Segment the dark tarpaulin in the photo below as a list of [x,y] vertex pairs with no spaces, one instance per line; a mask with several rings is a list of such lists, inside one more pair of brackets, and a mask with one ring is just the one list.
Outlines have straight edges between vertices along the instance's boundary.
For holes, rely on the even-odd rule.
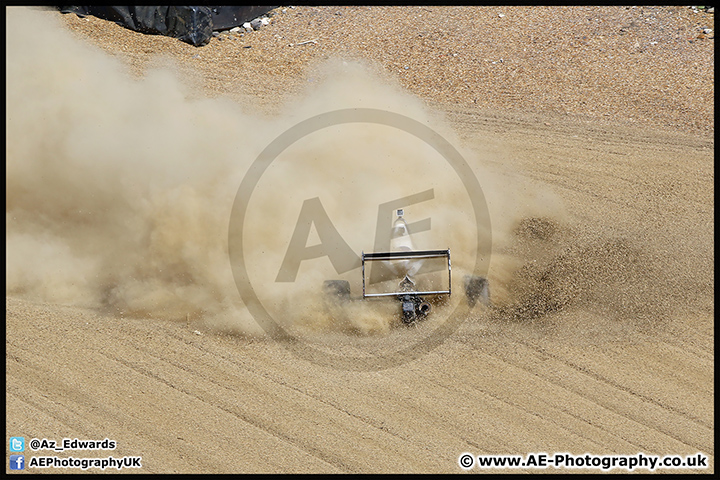
[[107,20],[113,21],[125,27],[142,33],[157,34],[173,37],[196,46],[206,45],[210,41],[213,30],[221,30],[241,25],[275,8],[271,6],[59,6],[58,9],[63,13],[74,13],[81,16],[90,15]]
[[214,31],[229,29],[243,24],[261,16],[278,6],[211,6],[213,26]]

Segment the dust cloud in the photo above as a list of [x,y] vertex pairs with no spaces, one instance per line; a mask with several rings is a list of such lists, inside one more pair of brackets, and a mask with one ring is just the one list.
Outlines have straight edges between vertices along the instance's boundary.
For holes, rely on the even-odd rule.
[[[7,8],[6,171],[6,294],[37,300],[100,309],[121,316],[199,321],[209,328],[245,334],[263,334],[241,299],[228,260],[228,224],[236,193],[247,170],[267,144],[298,121],[339,108],[368,107],[397,112],[428,125],[460,149],[460,143],[445,122],[372,65],[334,59],[313,67],[317,81],[300,97],[288,103],[281,118],[249,114],[229,99],[201,99],[171,67],[150,69],[142,79],[133,78],[120,61],[72,37],[58,21],[57,12],[20,8]],[[373,251],[379,205],[432,189],[434,199],[405,207],[409,222],[431,218],[431,229],[416,234],[417,249],[452,248],[454,280],[474,271],[478,235],[492,235],[494,253],[482,252],[497,299],[511,298],[503,286],[523,262],[503,245],[514,241],[517,224],[527,217],[546,217],[561,225],[558,204],[551,194],[530,188],[509,190],[482,165],[486,159],[463,152],[480,181],[490,212],[491,232],[476,227],[467,190],[441,156],[421,140],[383,125],[339,125],[308,136],[285,150],[261,177],[248,207],[245,260],[260,302],[287,326],[368,334],[387,333],[394,319],[386,304],[358,305],[336,313],[323,308],[320,296],[321,281],[330,278],[348,279],[356,296],[360,278],[359,268],[337,274],[327,257],[305,260],[297,271],[299,280],[288,285],[274,281],[304,201],[316,197],[354,253]],[[311,232],[307,245],[318,243],[317,232]]]

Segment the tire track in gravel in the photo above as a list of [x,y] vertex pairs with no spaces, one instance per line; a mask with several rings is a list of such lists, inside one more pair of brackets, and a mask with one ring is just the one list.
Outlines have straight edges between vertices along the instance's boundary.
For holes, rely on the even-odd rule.
[[712,425],[695,415],[664,403],[624,385],[595,371],[591,367],[578,364],[570,360],[548,352],[541,347],[518,340],[518,342],[530,348],[535,349],[561,363],[598,382],[606,384],[610,389],[614,389],[620,395],[625,394],[636,398],[622,403],[640,402],[646,404],[651,411],[654,407],[667,411],[666,415],[684,417],[678,420],[687,425],[682,426],[684,431],[703,431],[704,444],[687,443],[686,439],[678,438],[671,429],[672,427],[664,424],[648,425],[663,434],[678,441],[692,446],[700,450],[706,449],[710,444],[709,440],[712,434]]

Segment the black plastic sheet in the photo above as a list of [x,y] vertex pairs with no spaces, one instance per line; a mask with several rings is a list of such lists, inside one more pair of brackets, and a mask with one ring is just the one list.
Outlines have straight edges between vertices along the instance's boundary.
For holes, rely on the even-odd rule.
[[226,29],[241,25],[275,8],[271,6],[58,6],[59,10],[64,13],[74,13],[80,16],[90,15],[115,22],[122,26],[142,33],[163,35],[172,37],[196,46],[206,45],[212,37],[212,31]]

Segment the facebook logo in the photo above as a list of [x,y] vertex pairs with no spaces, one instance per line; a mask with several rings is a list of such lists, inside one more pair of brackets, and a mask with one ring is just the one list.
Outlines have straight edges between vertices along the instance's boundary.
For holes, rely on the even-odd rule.
[[15,452],[20,452],[24,451],[24,437],[12,437],[10,438],[9,447],[10,451]]
[[24,455],[10,455],[10,469],[13,470],[23,470],[24,468]]

